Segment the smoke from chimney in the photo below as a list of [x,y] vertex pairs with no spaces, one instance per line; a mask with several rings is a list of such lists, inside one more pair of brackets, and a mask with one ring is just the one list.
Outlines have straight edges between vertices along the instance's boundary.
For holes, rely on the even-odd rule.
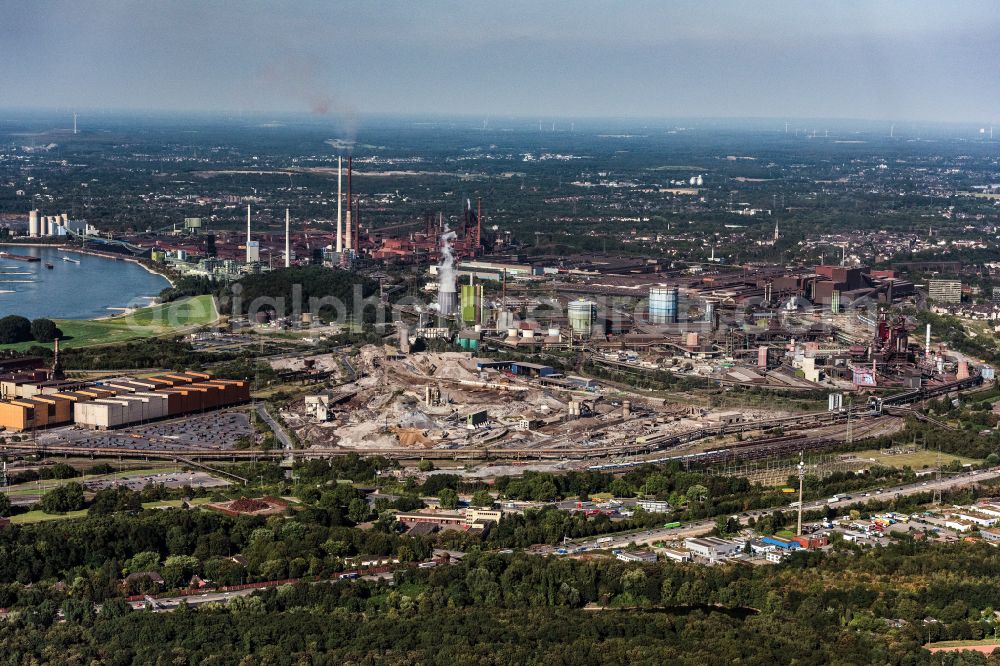
[[441,238],[441,262],[438,267],[438,300],[439,310],[442,315],[449,315],[454,312],[456,305],[456,278],[454,264],[454,256],[451,249],[451,241],[457,238],[457,234],[445,226]]

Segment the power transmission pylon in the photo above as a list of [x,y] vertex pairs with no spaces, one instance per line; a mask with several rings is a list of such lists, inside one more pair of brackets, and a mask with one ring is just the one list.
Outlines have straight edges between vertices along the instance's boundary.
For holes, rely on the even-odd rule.
[[942,494],[940,484],[942,478],[941,465],[941,455],[940,440],[938,443],[938,448],[936,454],[936,474],[935,489],[934,489],[932,502],[935,506],[939,506],[942,502]]
[[797,536],[802,536],[802,520],[803,510],[805,465],[803,458],[803,452],[800,450],[800,460],[798,464],[799,492],[799,499],[797,517]]

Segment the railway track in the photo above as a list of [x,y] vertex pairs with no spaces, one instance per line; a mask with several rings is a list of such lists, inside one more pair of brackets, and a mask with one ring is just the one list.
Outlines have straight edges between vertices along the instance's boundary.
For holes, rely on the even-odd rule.
[[[649,436],[633,443],[604,446],[493,448],[486,446],[461,449],[430,449],[403,447],[386,448],[362,452],[406,460],[433,459],[586,459],[649,455],[684,444],[716,436],[787,427],[814,429],[819,426],[836,424],[848,420],[848,411],[840,412],[821,412],[749,422],[714,425],[693,430]],[[280,459],[288,455],[290,451],[253,449],[235,450],[196,447],[131,449],[124,447],[88,447],[55,443],[3,442],[0,446],[0,453],[27,453],[103,457],[172,459],[183,456],[194,461],[213,460],[222,461]],[[696,453],[682,454],[592,465],[589,470],[615,470],[646,464],[674,461],[711,463],[762,458],[804,450],[812,450],[841,444],[842,440],[832,436],[809,437],[802,434],[758,438]],[[976,387],[982,383],[982,378],[976,376],[933,387],[909,391],[884,399],[882,405],[894,406],[917,402],[937,396]],[[307,459],[341,456],[363,451],[340,448],[310,448],[291,451],[294,458]],[[876,418],[868,407],[859,406],[850,411],[851,419],[858,418],[858,435],[865,436],[861,419]]]
[[[846,415],[824,412],[733,424],[722,424],[676,433],[648,437],[642,441],[606,446],[579,446],[492,448],[486,446],[457,449],[428,449],[408,447],[383,448],[366,452],[401,459],[476,459],[483,458],[552,459],[577,458],[581,459],[654,453],[659,450],[715,436],[792,426],[814,426],[820,423],[835,423],[846,419]],[[59,443],[5,442],[0,445],[0,452],[30,453],[148,458],[175,458],[182,456],[195,460],[248,460],[266,458],[281,458],[289,454],[289,450],[225,449],[192,446],[184,448],[144,448],[79,446]],[[358,451],[349,449],[324,447],[295,450],[292,454],[299,458],[324,458],[345,455]],[[731,448],[740,448],[782,441],[789,438],[782,436],[752,440]],[[123,444],[128,444],[127,438],[122,438]]]

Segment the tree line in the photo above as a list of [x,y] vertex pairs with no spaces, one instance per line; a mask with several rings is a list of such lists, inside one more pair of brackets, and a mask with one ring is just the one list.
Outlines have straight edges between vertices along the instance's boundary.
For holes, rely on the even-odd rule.
[[[926,640],[982,638],[996,632],[1000,592],[993,581],[1000,570],[1000,555],[988,545],[921,543],[905,536],[886,547],[865,552],[843,544],[827,555],[799,553],[780,565],[765,567],[735,564],[712,567],[672,563],[633,565],[606,559],[583,561],[481,551],[468,553],[459,563],[428,569],[399,570],[394,581],[361,581],[289,585],[218,603],[161,614],[132,610],[118,599],[107,600],[98,611],[77,593],[78,582],[63,591],[39,586],[5,598],[12,615],[0,627],[0,645],[13,663],[58,661],[62,663],[318,664],[369,663],[485,664],[760,663],[929,664],[942,662],[920,648]],[[970,655],[947,663],[987,664],[989,657]],[[167,568],[186,576],[184,558],[175,558]],[[129,565],[143,569],[155,563],[152,556]]]

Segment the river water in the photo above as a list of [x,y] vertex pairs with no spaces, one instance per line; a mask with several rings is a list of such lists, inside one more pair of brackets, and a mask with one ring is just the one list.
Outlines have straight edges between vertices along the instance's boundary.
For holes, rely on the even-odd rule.
[[[0,246],[0,252],[41,257],[41,262],[27,262],[0,257],[0,317],[12,314],[22,315],[30,319],[45,317],[57,319],[90,319],[120,314],[122,308],[148,305],[151,299],[170,284],[167,280],[131,262],[87,255],[50,247]],[[63,261],[64,256],[79,261],[79,263]],[[51,264],[53,268],[47,269],[45,264]]]

